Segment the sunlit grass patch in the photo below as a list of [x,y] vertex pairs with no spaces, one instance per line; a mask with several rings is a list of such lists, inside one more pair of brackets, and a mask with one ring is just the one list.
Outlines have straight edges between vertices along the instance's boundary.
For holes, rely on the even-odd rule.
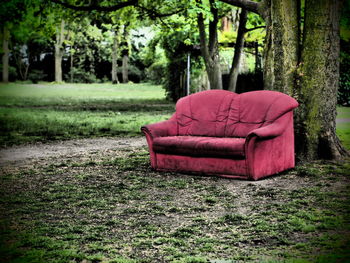
[[337,110],[338,111],[337,118],[344,119],[346,119],[346,121],[342,121],[337,123],[337,134],[339,137],[345,148],[350,151],[350,107],[338,107]]
[[40,84],[34,85],[9,84],[0,86],[0,145],[8,145],[39,141],[108,136],[131,136],[140,135],[140,129],[142,125],[167,119],[173,113],[174,105],[165,100],[164,90],[159,86],[144,84],[123,84],[119,85],[103,84]]
[[1,130],[0,145],[29,142],[77,138],[104,136],[131,136],[140,135],[140,127],[148,123],[167,119],[170,115],[160,113],[156,114],[148,112],[115,112],[111,111],[103,112],[77,111],[62,111],[42,109],[17,109],[0,108],[0,120]]

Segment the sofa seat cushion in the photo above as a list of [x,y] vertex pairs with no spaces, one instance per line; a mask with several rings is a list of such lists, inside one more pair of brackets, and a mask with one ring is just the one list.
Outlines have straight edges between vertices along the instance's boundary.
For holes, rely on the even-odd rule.
[[229,157],[233,156],[238,157],[245,157],[244,149],[245,139],[243,138],[232,138],[210,137],[188,136],[169,136],[167,137],[159,137],[154,139],[153,148],[154,151],[160,153],[183,155],[194,156],[212,156]]

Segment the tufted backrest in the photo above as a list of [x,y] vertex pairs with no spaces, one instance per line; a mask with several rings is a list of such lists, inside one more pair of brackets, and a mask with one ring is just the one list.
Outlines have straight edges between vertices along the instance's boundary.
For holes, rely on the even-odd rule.
[[206,136],[225,137],[246,137],[248,133],[254,129],[270,124],[279,117],[298,106],[297,101],[288,95],[279,92],[271,91],[255,91],[238,94],[229,91],[221,90],[204,91],[190,95],[179,100],[176,105],[176,117],[178,125],[178,135]]

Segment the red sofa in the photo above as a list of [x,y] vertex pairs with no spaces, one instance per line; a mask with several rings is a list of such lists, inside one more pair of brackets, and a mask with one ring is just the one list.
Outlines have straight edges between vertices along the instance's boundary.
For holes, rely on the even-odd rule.
[[155,170],[164,171],[190,172],[222,176],[224,177],[256,180],[295,167],[294,147],[293,111],[298,105],[296,100],[285,94],[273,91],[255,91],[239,94],[223,90],[209,90],[190,95],[179,100],[176,105],[176,111],[170,119],[162,122],[143,126],[140,130],[145,134],[149,148],[151,165]]

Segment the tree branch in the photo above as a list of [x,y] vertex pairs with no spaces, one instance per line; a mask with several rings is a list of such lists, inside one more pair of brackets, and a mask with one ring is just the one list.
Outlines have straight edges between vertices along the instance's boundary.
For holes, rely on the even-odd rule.
[[185,10],[186,9],[179,9],[169,13],[158,13],[157,11],[150,9],[147,8],[143,6],[136,4],[135,7],[139,8],[147,14],[151,19],[160,18],[171,16],[175,14],[181,13],[181,12]]
[[213,16],[213,20],[209,22],[209,50],[211,57],[213,54],[214,51],[215,53],[217,46],[218,41],[217,30],[217,26],[219,18],[218,17],[218,9],[214,7],[214,0],[210,0],[210,9]]
[[265,26],[260,26],[256,27],[247,29],[245,29],[245,33],[253,31],[258,29],[265,28],[267,27]]
[[260,6],[261,6],[263,2],[260,2],[260,3],[249,0],[219,0],[222,2],[235,6],[246,9],[248,11],[250,11],[261,15],[261,13]]
[[206,63],[209,59],[210,57],[208,48],[207,43],[207,39],[205,29],[203,14],[201,13],[199,13],[197,18],[199,31],[200,39],[200,48]]
[[129,6],[135,6],[138,4],[138,0],[129,0],[125,2],[123,2],[110,6],[104,6],[96,5],[96,2],[98,1],[93,1],[91,5],[78,6],[67,3],[61,0],[51,0],[51,2],[59,4],[67,8],[69,8],[78,11],[93,11],[93,10],[110,12],[111,11],[115,11],[123,8]]
[[160,13],[153,9],[146,8],[145,6],[139,5],[139,4],[138,0],[130,0],[113,5],[109,6],[103,6],[97,5],[98,1],[94,0],[95,1],[91,1],[89,5],[80,6],[71,4],[68,3],[63,0],[51,0],[51,2],[59,4],[67,8],[69,8],[78,11],[94,11],[92,10],[109,12],[118,10],[129,6],[133,6],[140,9],[142,11],[148,15],[151,19],[167,17],[172,15],[177,14],[185,10],[184,8],[181,8],[172,12],[166,13]]

